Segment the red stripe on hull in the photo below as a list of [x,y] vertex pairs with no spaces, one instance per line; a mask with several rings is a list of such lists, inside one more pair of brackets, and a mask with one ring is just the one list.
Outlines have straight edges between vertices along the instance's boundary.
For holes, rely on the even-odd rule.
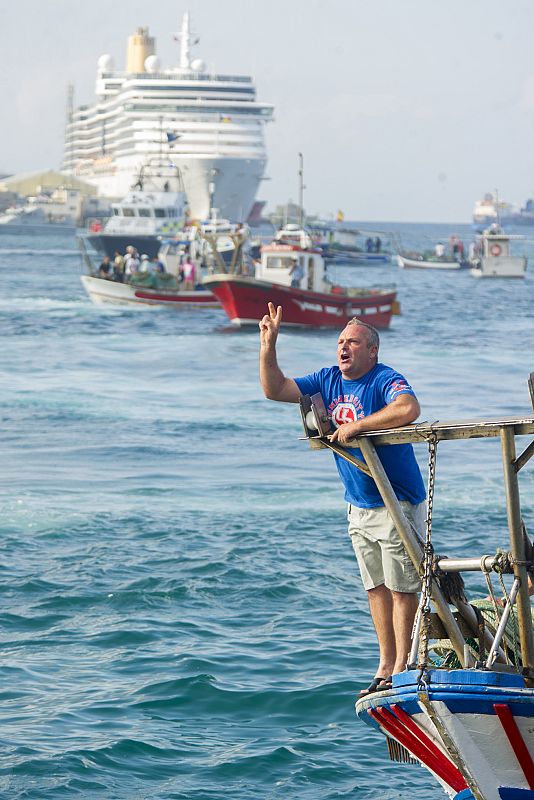
[[144,300],[161,303],[162,302],[175,305],[194,305],[196,306],[209,304],[214,307],[218,307],[220,305],[217,299],[213,293],[209,291],[195,293],[188,296],[184,293],[178,294],[173,294],[153,292],[149,292],[145,290],[135,290],[135,297]]
[[378,328],[388,328],[390,323],[396,292],[372,292],[359,296],[349,297],[345,295],[329,294],[321,294],[250,279],[239,280],[235,276],[217,277],[205,279],[206,284],[217,297],[231,321],[238,321],[252,323],[261,319],[267,311],[267,302],[283,306],[283,323],[304,326],[341,328],[354,316]]
[[534,764],[527,747],[522,737],[512,712],[507,704],[494,704],[494,709],[497,715],[529,785],[530,789],[534,789]]
[[468,787],[463,776],[452,762],[436,747],[437,752],[429,748],[427,742],[429,741],[425,734],[414,724],[418,732],[414,733],[407,729],[403,723],[386,708],[378,708],[367,711],[375,720],[382,727],[429,769],[457,792]]

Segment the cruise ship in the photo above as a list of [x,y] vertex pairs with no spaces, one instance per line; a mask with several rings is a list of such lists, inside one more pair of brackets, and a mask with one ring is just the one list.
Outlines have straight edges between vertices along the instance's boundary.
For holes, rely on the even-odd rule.
[[156,156],[167,158],[180,169],[192,219],[208,218],[211,208],[217,208],[221,216],[234,221],[244,220],[252,209],[259,184],[263,177],[267,158],[264,135],[265,124],[273,118],[273,106],[257,102],[255,86],[251,77],[241,75],[215,74],[208,70],[202,60],[191,56],[192,41],[189,14],[185,12],[179,34],[180,46],[179,66],[163,69],[155,50],[155,40],[146,28],[140,28],[128,41],[126,71],[116,71],[112,55],[102,55],[98,61],[96,85],[97,103],[70,110],[66,129],[64,158],[62,170],[96,186],[100,195],[117,201],[129,192],[145,163]]
[[482,200],[476,201],[473,212],[473,223],[476,228],[496,222],[505,225],[525,225],[530,226],[534,225],[534,200],[530,197],[523,207],[519,208],[518,206],[499,200],[496,193],[487,193]]

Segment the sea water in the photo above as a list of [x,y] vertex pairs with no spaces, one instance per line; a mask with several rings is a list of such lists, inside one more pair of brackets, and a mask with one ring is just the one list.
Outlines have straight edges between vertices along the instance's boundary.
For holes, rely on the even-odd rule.
[[[383,737],[355,719],[354,697],[374,674],[378,651],[346,529],[346,511],[332,457],[303,443],[298,408],[265,401],[257,381],[258,331],[228,333],[223,311],[103,308],[92,305],[80,285],[81,261],[71,239],[0,239],[0,296],[1,534],[0,799],[53,798],[232,800],[437,799],[444,795],[422,767],[390,763]],[[534,368],[533,286],[534,242],[526,241],[532,265],[525,280],[477,280],[467,274],[399,270],[395,264],[340,269],[335,279],[360,286],[396,284],[403,312],[382,335],[381,359],[406,374],[416,389],[426,421],[528,414],[532,409],[525,379]],[[499,444],[493,439],[439,444],[433,539],[437,552],[457,556],[489,553],[508,543]],[[279,362],[287,375],[297,376],[335,362],[336,332],[290,331],[279,335]],[[468,240],[468,227],[399,225],[395,229],[411,247],[427,245],[455,231]],[[521,473],[524,519],[534,534],[533,470],[530,464]],[[487,593],[480,576],[467,577],[472,597]],[[424,472],[428,453],[422,444],[416,451]]]

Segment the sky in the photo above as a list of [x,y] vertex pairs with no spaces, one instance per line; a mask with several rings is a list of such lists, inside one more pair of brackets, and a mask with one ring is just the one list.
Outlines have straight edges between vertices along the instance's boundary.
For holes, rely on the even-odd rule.
[[190,11],[193,31],[201,40],[192,53],[218,72],[252,74],[260,100],[275,105],[275,120],[265,128],[268,153],[267,177],[257,195],[271,207],[298,199],[298,152],[304,154],[305,210],[327,217],[342,209],[346,219],[377,221],[421,221],[470,222],[474,201],[497,188],[502,199],[521,204],[534,193],[534,0],[270,0],[261,3],[241,0],[196,0],[195,4],[174,0],[0,0],[2,47],[0,174],[61,167],[68,82],[75,84],[75,105],[93,103],[97,58],[104,53],[113,54],[117,68],[124,68],[127,38],[140,26],[148,26],[164,68],[178,63],[178,46],[171,35],[180,28],[182,13]]

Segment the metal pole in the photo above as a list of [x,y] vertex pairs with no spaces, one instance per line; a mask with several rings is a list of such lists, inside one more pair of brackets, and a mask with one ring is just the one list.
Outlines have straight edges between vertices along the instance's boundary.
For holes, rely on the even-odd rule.
[[486,668],[490,670],[496,657],[496,653],[505,631],[508,620],[518,592],[520,587],[520,581],[516,578],[511,589],[508,601],[503,611],[495,636],[494,641],[489,652],[486,663]]
[[513,568],[515,578],[520,580],[520,586],[517,598],[517,608],[519,631],[523,669],[533,670],[534,666],[534,646],[530,602],[529,598],[527,573],[525,563],[525,555],[521,517],[518,477],[514,464],[516,456],[514,430],[508,427],[502,427],[500,433],[502,452],[508,523],[512,556],[514,560]]
[[438,568],[444,572],[482,571],[487,572],[492,570],[494,565],[500,558],[495,555],[486,555],[479,558],[457,558],[453,559],[447,558],[440,559],[438,562]]
[[[417,569],[423,556],[423,551],[409,524],[371,441],[366,436],[356,440],[359,446],[386,507],[391,515],[404,546],[414,565]],[[448,604],[445,600],[441,591],[433,580],[431,597],[436,607],[437,613],[443,624],[458,658],[462,666],[467,667],[464,650],[465,640]]]

